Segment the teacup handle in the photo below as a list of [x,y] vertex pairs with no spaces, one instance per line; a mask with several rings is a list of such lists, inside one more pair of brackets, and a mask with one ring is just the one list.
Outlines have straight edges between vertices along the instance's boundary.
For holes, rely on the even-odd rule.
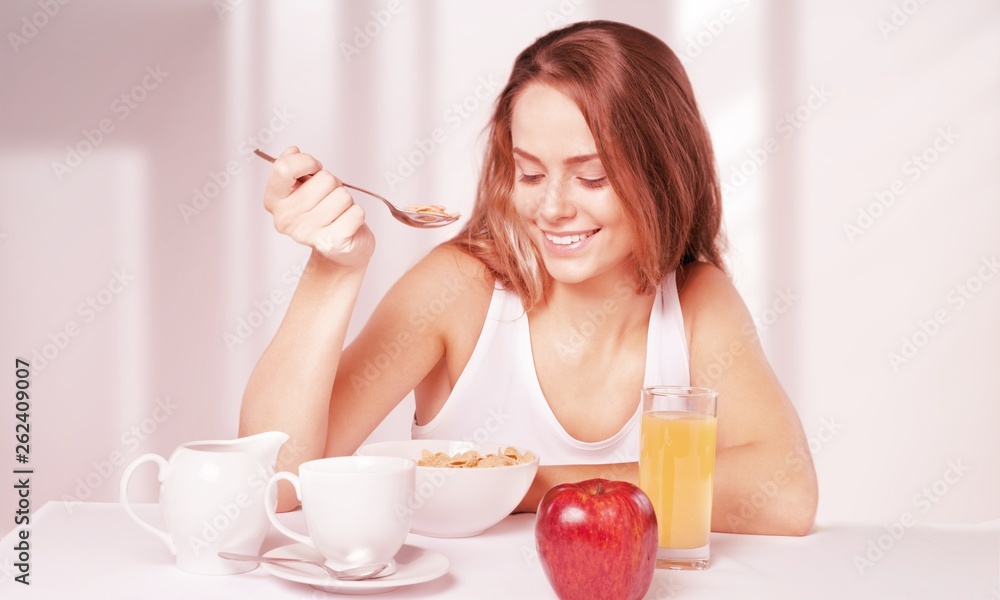
[[[275,474],[270,478],[264,490],[265,504],[266,511],[268,518],[277,530],[291,539],[307,545],[311,547],[316,548],[314,543],[309,536],[292,531],[279,521],[276,515],[278,500],[276,485],[281,480],[285,480],[292,483],[296,493],[296,497],[301,501],[302,498],[299,477],[293,473],[281,471]],[[275,490],[272,496],[272,488]]]
[[129,516],[138,524],[164,541],[173,555],[177,555],[176,546],[168,533],[139,518],[133,510],[128,499],[128,484],[134,471],[145,462],[152,461],[158,463],[158,481],[162,483],[169,465],[165,459],[156,454],[143,454],[130,463],[123,473],[120,485],[120,500]]

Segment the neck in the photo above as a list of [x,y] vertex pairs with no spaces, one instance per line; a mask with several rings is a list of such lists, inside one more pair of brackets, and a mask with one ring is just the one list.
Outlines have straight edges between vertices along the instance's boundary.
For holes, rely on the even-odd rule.
[[647,328],[650,313],[656,294],[640,295],[636,293],[636,279],[635,274],[613,271],[580,283],[568,284],[553,281],[548,293],[539,308],[548,315],[557,327],[573,329],[583,340],[601,345],[608,343],[617,343]]

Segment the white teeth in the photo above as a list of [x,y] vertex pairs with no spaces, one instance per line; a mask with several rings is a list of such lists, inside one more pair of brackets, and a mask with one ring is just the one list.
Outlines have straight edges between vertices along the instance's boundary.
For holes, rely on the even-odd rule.
[[547,239],[557,245],[569,245],[578,242],[591,236],[595,231],[581,235],[561,236],[556,236],[546,233],[545,235]]

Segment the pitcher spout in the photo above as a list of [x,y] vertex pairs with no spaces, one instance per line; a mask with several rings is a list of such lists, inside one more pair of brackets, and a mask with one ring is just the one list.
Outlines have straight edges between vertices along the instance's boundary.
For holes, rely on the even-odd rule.
[[267,465],[272,466],[275,464],[281,447],[289,438],[288,434],[278,431],[268,431],[237,439],[236,442],[241,446],[241,450],[244,450],[256,456],[259,461]]

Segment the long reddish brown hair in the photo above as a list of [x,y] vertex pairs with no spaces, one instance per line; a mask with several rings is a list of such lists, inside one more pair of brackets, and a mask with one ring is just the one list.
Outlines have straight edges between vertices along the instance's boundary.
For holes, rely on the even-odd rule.
[[509,80],[499,97],[488,129],[488,143],[474,207],[469,222],[451,243],[481,260],[504,288],[517,292],[527,310],[544,297],[550,281],[537,250],[525,232],[511,200],[515,175],[511,134],[511,113],[520,92],[534,82],[552,86],[574,100],[589,126],[610,183],[618,198],[635,243],[632,252],[639,274],[637,293],[649,293],[670,272],[690,262],[705,261],[725,270],[721,257],[725,241],[721,229],[721,195],[710,137],[698,109],[688,77],[674,52],[657,37],[631,26],[609,21],[580,22],[544,35],[516,58]]

